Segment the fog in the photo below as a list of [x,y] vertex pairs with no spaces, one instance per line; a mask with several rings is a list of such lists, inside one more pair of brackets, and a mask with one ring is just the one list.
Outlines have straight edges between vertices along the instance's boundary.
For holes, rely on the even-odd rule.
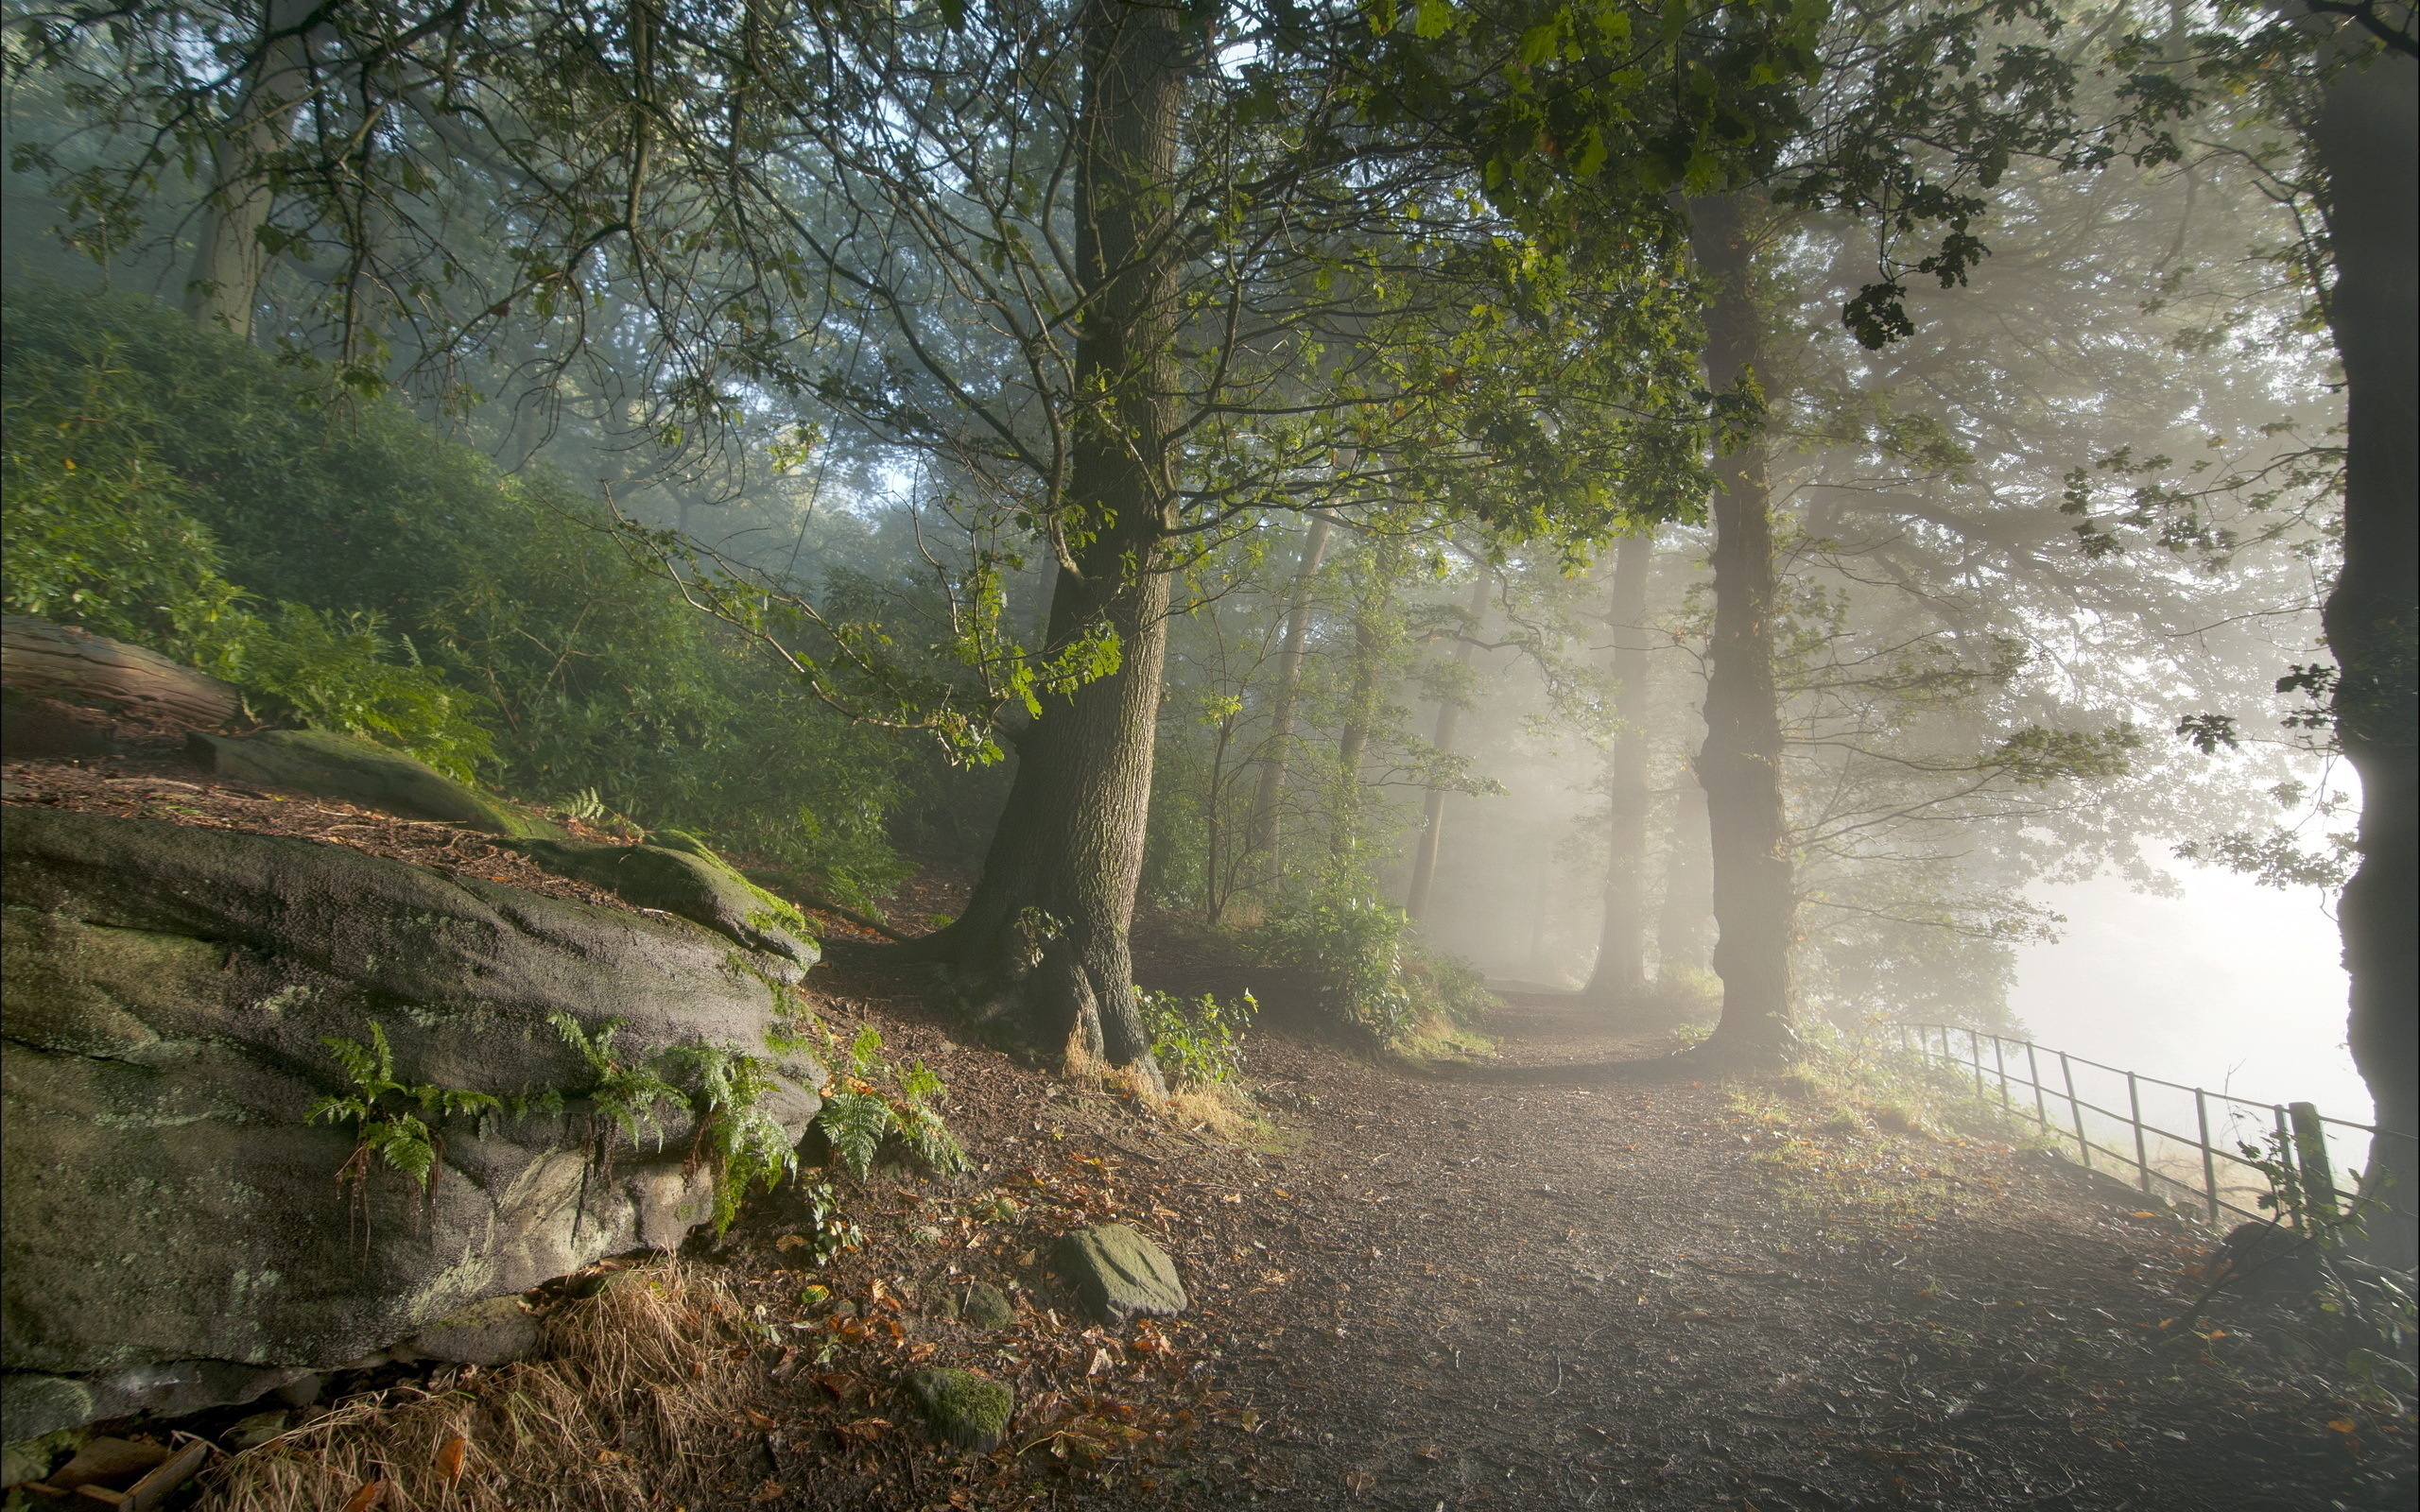
[[2039,1042],[2122,1067],[2263,1102],[2312,1101],[2328,1116],[2366,1123],[2373,1106],[2345,1046],[2347,984],[2336,923],[2313,891],[2280,892],[2231,873],[2179,866],[2179,896],[2156,897],[2114,878],[2033,889],[2036,898],[2067,917],[2062,940],[2021,948],[2010,1005]]

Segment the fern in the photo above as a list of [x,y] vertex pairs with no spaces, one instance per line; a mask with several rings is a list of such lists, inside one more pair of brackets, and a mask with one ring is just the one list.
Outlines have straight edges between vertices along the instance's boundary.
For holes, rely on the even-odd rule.
[[715,1223],[717,1237],[727,1232],[750,1186],[756,1185],[769,1192],[797,1169],[796,1146],[781,1125],[759,1105],[774,1086],[769,1068],[764,1060],[726,1047],[700,1044],[667,1052],[665,1062],[687,1069],[698,1080],[689,1101],[698,1118],[698,1133],[692,1147],[691,1161],[708,1160],[715,1174]]
[[[306,1114],[306,1123],[353,1123],[355,1130],[355,1148],[338,1171],[338,1178],[360,1197],[373,1159],[424,1186],[427,1199],[433,1202],[443,1146],[441,1125],[452,1118],[469,1118],[476,1134],[488,1114],[505,1106],[491,1094],[432,1084],[403,1084],[396,1079],[391,1047],[381,1023],[372,1020],[368,1044],[335,1036],[320,1039],[354,1084],[351,1092],[320,1098]],[[408,1102],[417,1111],[388,1108],[389,1098]]]
[[[617,1128],[636,1146],[644,1130],[652,1130],[660,1149],[664,1129],[655,1110],[661,1107],[683,1108],[687,1099],[651,1066],[628,1067],[613,1053],[613,1041],[625,1022],[617,1018],[605,1020],[594,1032],[587,1031],[567,1013],[558,1010],[548,1014],[548,1022],[581,1055],[598,1079],[583,1093],[610,1128]],[[598,1152],[601,1164],[610,1155],[610,1143]]]
[[819,1118],[835,1155],[861,1180],[868,1176],[873,1159],[884,1141],[895,1130],[896,1118],[890,1104],[877,1094],[834,1090],[826,1094]]

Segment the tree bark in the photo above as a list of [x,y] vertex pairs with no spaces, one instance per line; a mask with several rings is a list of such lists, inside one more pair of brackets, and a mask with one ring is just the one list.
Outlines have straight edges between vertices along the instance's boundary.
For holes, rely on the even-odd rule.
[[2338,737],[2362,785],[2359,868],[2343,892],[2339,914],[2350,987],[2350,1047],[2375,1102],[2381,1136],[2373,1143],[2370,1173],[2400,1217],[2371,1224],[2370,1246],[2377,1259],[2404,1268],[2413,1264],[2420,1170],[2411,1136],[2420,1133],[2415,1080],[2420,987],[2413,921],[2420,909],[2415,751],[2415,605],[2420,603],[2420,70],[2411,59],[2390,52],[2340,73],[2328,86],[2313,144],[2328,185],[2327,222],[2336,276],[2327,310],[2347,381],[2347,448],[2342,568],[2324,609],[2324,629],[2340,671],[2332,703]]
[[[1707,799],[1717,927],[1714,968],[1723,984],[1722,1014],[1708,1047],[1718,1057],[1748,1064],[1778,1064],[1796,1048],[1788,959],[1794,924],[1793,874],[1778,769],[1782,746],[1772,659],[1772,626],[1777,596],[1764,441],[1751,433],[1724,450],[1716,462],[1713,571],[1716,606],[1705,711],[1707,734],[1695,766]],[[1705,361],[1710,387],[1720,394],[1754,376],[1763,332],[1745,198],[1734,196],[1691,201],[1692,243],[1700,266],[1713,283]]]
[[1663,890],[1656,929],[1657,975],[1660,979],[1681,968],[1702,972],[1708,968],[1707,925],[1711,915],[1709,838],[1704,793],[1691,774],[1675,796],[1664,863]]
[[212,151],[212,185],[200,208],[184,302],[186,314],[199,322],[251,340],[256,298],[268,258],[258,236],[274,207],[274,191],[267,165],[289,145],[294,115],[312,85],[304,26],[316,8],[316,0],[266,0],[261,33],[242,91]]
[[10,614],[0,618],[0,685],[14,693],[80,705],[95,705],[146,727],[175,731],[216,729],[233,719],[241,711],[240,694],[233,686],[147,648],[33,616]]
[[1294,583],[1279,662],[1277,686],[1272,695],[1267,755],[1263,758],[1249,843],[1251,851],[1261,857],[1266,881],[1273,886],[1279,876],[1279,848],[1282,837],[1282,802],[1293,743],[1295,721],[1312,606],[1312,585],[1323,560],[1333,525],[1324,516],[1313,519],[1306,533]]
[[1011,793],[964,916],[923,948],[955,963],[982,1017],[1014,1017],[1038,1042],[1137,1070],[1155,1087],[1159,1078],[1134,994],[1129,936],[1144,848],[1170,588],[1164,554],[1177,518],[1173,448],[1178,267],[1168,233],[1179,124],[1190,51],[1180,9],[1090,0],[1080,17],[1085,43],[1076,194],[1078,283],[1085,306],[1078,335],[1077,392],[1080,398],[1065,519],[1074,571],[1062,569],[1052,593],[1048,644],[1062,646],[1104,624],[1119,638],[1118,668],[1046,706],[1021,744]]
[[1646,988],[1646,940],[1645,890],[1647,822],[1651,798],[1648,780],[1650,650],[1644,629],[1649,577],[1654,550],[1652,533],[1626,536],[1617,546],[1609,615],[1614,640],[1615,713],[1616,720],[1609,769],[1610,847],[1604,897],[1605,908],[1597,962],[1583,995],[1595,1005],[1611,1010],[1638,1003]]
[[[1440,851],[1447,789],[1432,784],[1426,795],[1425,825],[1416,850],[1405,912],[1416,922],[1426,918]],[[1440,755],[1453,754],[1462,703],[1457,687],[1439,702],[1431,745]],[[1478,571],[1468,610],[1472,633],[1464,636],[1457,648],[1455,662],[1459,672],[1467,669],[1477,650],[1475,636],[1485,613],[1488,580],[1485,569]]]

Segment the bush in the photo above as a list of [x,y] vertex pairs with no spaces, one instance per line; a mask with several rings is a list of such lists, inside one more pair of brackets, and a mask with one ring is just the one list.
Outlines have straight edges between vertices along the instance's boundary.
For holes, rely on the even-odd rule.
[[139,422],[139,396],[112,339],[79,368],[17,356],[12,328],[5,387],[6,444],[0,471],[9,504],[0,531],[0,599],[10,612],[33,614],[160,649],[236,684],[255,712],[382,742],[465,782],[494,748],[475,716],[481,702],[421,663],[406,640],[406,664],[392,661],[376,614],[330,615],[289,601],[267,617],[253,610],[254,595],[227,577],[220,541],[188,507],[195,491],[159,461]]
[[1257,936],[1272,963],[1291,968],[1310,977],[1326,1008],[1342,1022],[1366,1030],[1383,1042],[1392,1042],[1411,1026],[1416,1007],[1404,981],[1403,963],[1408,916],[1388,902],[1357,892],[1323,893],[1288,904],[1273,914]]
[[1151,1035],[1153,1055],[1173,1091],[1194,1091],[1239,1080],[1244,1062],[1241,1040],[1258,1012],[1258,1004],[1249,991],[1225,1005],[1209,994],[1191,1002],[1172,995],[1137,988],[1145,1029]]
[[[301,719],[397,745],[456,775],[486,760],[506,790],[541,798],[586,792],[599,808],[705,834],[717,849],[810,873],[840,899],[866,907],[906,873],[887,829],[923,753],[825,712],[760,653],[689,607],[670,585],[633,567],[594,506],[552,473],[504,476],[476,450],[443,438],[396,403],[348,396],[259,351],[139,300],[43,290],[5,299],[9,608],[74,621],[188,658]],[[844,546],[868,534],[844,514],[823,528]]]

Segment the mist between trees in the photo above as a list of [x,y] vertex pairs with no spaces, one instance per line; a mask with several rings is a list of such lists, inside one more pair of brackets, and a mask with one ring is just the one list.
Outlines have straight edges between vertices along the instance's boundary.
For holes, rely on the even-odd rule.
[[[956,977],[973,1014],[1154,1075],[1127,941],[1138,905],[1310,974],[1337,1018],[1397,1042],[1473,1008],[1476,967],[1646,1018],[1714,1022],[1711,1057],[1785,1059],[1800,1015],[2006,1022],[2014,947],[2058,929],[2025,889],[2111,868],[2156,887],[2171,852],[2345,894],[2356,1052],[2389,1127],[2411,1127],[2411,41],[2383,8],[1697,4],[1326,6],[9,6],[9,607],[153,644],[229,675],[269,714],[362,730],[524,795],[697,831],[819,896],[873,913],[916,870],[963,868],[975,883],[961,918],[890,921]],[[2357,822],[2331,764],[2351,759],[2369,799]]]

